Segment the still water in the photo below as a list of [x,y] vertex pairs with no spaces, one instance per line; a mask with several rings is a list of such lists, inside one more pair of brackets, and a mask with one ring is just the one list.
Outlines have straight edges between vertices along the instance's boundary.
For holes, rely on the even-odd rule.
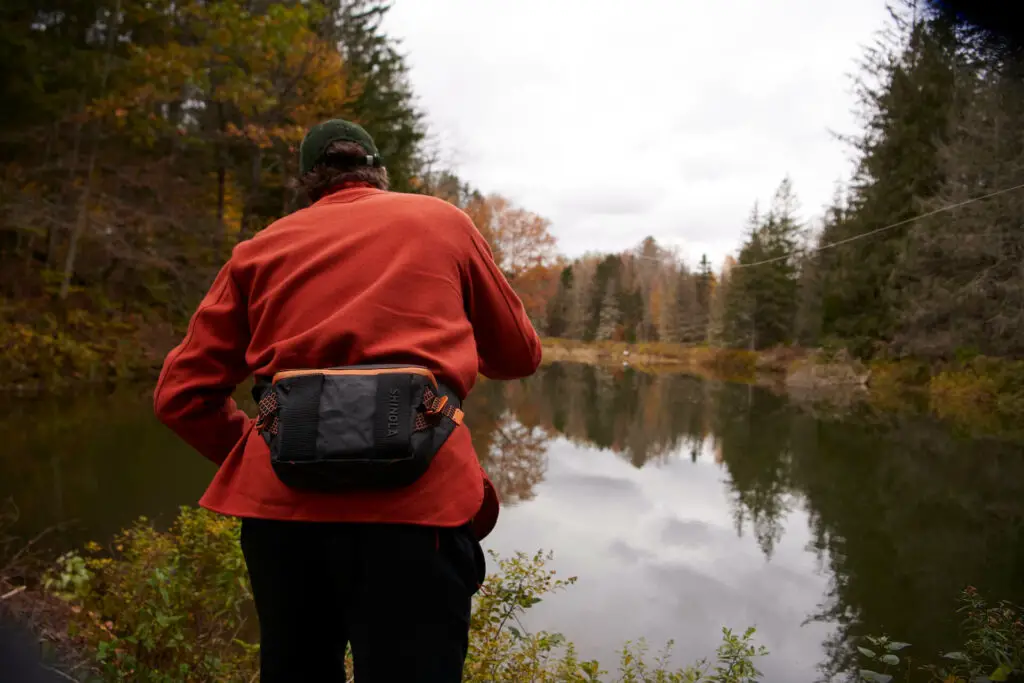
[[[768,681],[844,680],[853,663],[857,635],[885,633],[911,643],[919,656],[956,645],[955,596],[969,583],[993,598],[1024,600],[1024,445],[965,438],[928,419],[874,415],[864,410],[838,418],[817,416],[765,390],[677,375],[648,375],[625,369],[616,372],[558,363],[521,382],[480,384],[465,406],[478,453],[506,502],[497,530],[484,543],[498,552],[552,550],[559,575],[578,575],[579,583],[535,606],[525,626],[560,631],[613,670],[618,646],[644,636],[654,650],[673,638],[678,664],[714,653],[722,627],[758,627],[757,640],[772,652],[760,665]],[[7,401],[0,412],[0,499],[11,499],[20,511],[19,531],[26,536],[57,523],[70,523],[50,541],[63,547],[108,538],[142,514],[166,523],[180,504],[195,504],[214,470],[152,418],[148,387],[30,402]]]

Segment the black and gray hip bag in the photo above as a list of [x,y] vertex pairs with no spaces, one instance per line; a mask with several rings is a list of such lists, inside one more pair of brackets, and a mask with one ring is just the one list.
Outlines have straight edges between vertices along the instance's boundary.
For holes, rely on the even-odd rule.
[[258,377],[252,393],[260,408],[256,428],[269,446],[272,467],[280,480],[289,487],[327,492],[398,488],[412,484],[424,473],[447,438],[462,423],[463,415],[458,397],[436,379],[427,368],[409,365],[367,365],[279,372],[269,379]]

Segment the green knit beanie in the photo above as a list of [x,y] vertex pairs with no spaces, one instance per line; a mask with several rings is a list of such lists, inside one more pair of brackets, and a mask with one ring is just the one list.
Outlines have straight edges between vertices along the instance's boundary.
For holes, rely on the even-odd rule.
[[322,161],[327,149],[332,143],[341,141],[355,143],[361,146],[367,155],[365,164],[369,166],[381,166],[381,160],[376,146],[371,136],[358,124],[340,119],[330,119],[312,127],[305,136],[300,147],[300,173],[304,175],[310,171],[318,162]]

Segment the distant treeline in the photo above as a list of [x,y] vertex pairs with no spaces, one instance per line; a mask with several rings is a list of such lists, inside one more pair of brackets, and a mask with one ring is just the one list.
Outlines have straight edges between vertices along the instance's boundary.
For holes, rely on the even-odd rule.
[[[1024,352],[1024,190],[1024,107],[1024,61],[1018,47],[911,0],[891,11],[891,20],[863,57],[855,82],[862,132],[847,139],[857,157],[853,177],[838,183],[834,200],[819,220],[801,224],[794,188],[785,178],[768,207],[754,207],[738,258],[728,257],[716,276],[704,259],[696,271],[686,269],[675,255],[658,247],[650,238],[624,254],[588,256],[562,267],[553,279],[542,325],[548,334],[578,339],[671,340],[758,349],[784,344],[845,347],[862,357],[907,355],[944,361],[978,354],[1020,358]],[[1009,191],[930,216],[934,211],[1004,190]]]

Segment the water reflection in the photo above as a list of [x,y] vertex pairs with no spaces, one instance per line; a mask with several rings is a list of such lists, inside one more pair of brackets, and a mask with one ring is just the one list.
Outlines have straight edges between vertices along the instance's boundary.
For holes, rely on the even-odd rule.
[[[969,583],[990,595],[1020,601],[1024,594],[1024,449],[1017,443],[965,438],[926,418],[892,418],[859,411],[840,419],[821,420],[793,407],[784,398],[748,386],[711,383],[683,375],[650,376],[626,369],[613,374],[583,366],[556,365],[525,382],[500,385],[506,407],[530,428],[529,459],[530,483],[537,485],[547,467],[541,434],[612,453],[637,469],[673,461],[709,458],[721,467],[735,535],[753,537],[766,562],[765,572],[785,534],[809,532],[802,552],[811,555],[826,581],[815,606],[804,613],[803,624],[829,624],[818,672],[823,679],[839,678],[855,664],[855,639],[867,633],[886,633],[910,640],[921,657],[956,645],[955,597]],[[706,525],[674,518],[665,523],[661,541],[700,551],[711,536]],[[630,499],[630,489],[576,476],[573,485],[602,491],[605,499]],[[493,446],[486,467],[502,481],[502,442]],[[610,552],[642,559],[643,551],[620,542]],[[535,494],[517,487],[510,499],[529,500]]]
[[[559,568],[582,577],[574,590],[538,606],[535,621],[566,632],[589,654],[606,658],[624,639],[646,634],[654,643],[677,637],[680,660],[707,654],[716,644],[718,626],[755,624],[774,655],[763,666],[770,681],[841,677],[851,668],[855,636],[885,632],[911,642],[921,656],[955,644],[954,596],[968,582],[994,597],[1024,599],[1024,451],[1019,444],[965,439],[926,419],[883,418],[863,412],[836,419],[818,419],[773,394],[746,386],[715,383],[684,375],[651,376],[625,368],[613,373],[585,366],[554,364],[527,380],[505,383],[483,381],[465,406],[474,444],[507,507],[491,545],[502,551],[554,548]],[[151,418],[148,389],[50,402],[10,403],[0,421],[0,497],[15,497],[27,533],[73,518],[79,522],[62,536],[67,543],[107,538],[140,514],[169,520],[178,505],[195,503],[212,474],[212,466],[193,454]]]

